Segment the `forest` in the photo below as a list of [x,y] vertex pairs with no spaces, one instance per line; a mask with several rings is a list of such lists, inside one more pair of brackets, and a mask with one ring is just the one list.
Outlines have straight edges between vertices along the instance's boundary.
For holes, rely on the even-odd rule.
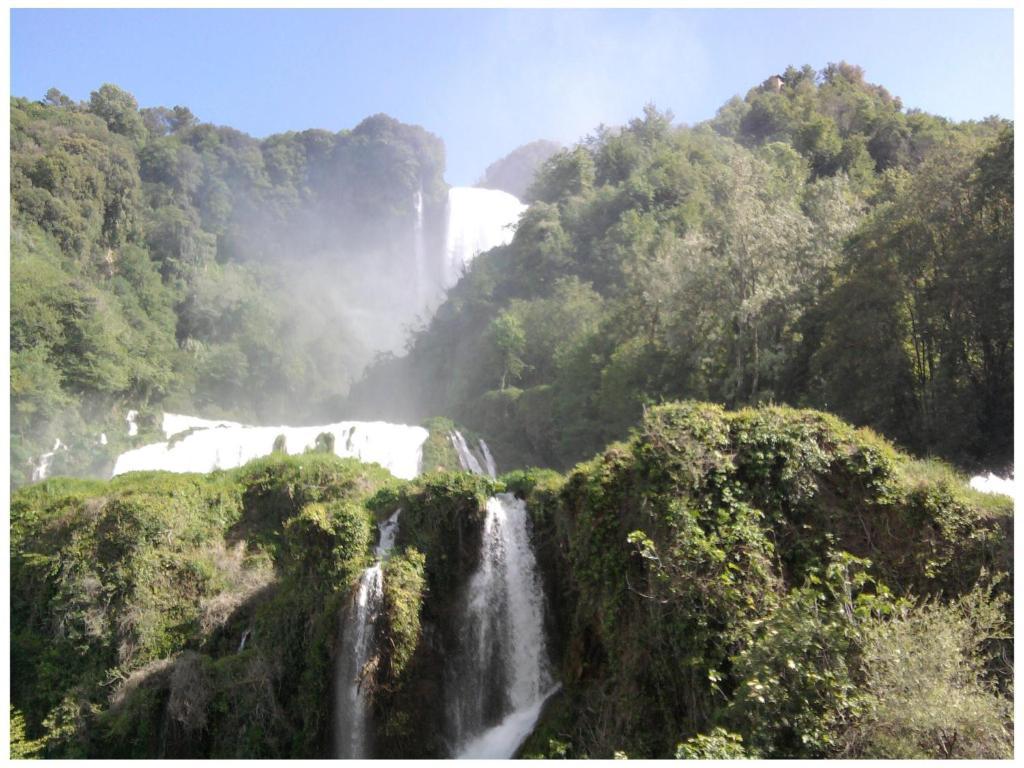
[[[185,107],[139,109],[133,95],[106,84],[78,105],[53,88],[41,103],[15,98],[11,105],[11,283],[12,483],[26,482],[32,459],[60,440],[71,449],[57,453],[54,469],[60,473],[102,475],[128,444],[124,417],[129,410],[141,411],[143,428],[161,409],[195,411],[261,423],[320,419],[338,411],[338,400],[377,349],[400,344],[402,324],[414,322],[419,310],[396,271],[412,245],[413,194],[421,189],[425,208],[444,206],[444,147],[434,135],[379,114],[338,135],[318,129],[256,140],[236,130],[202,123]],[[394,338],[381,333],[378,318],[386,311]],[[355,304],[365,309],[370,321],[348,311]]]
[[[707,121],[684,126],[653,103],[622,127],[599,126],[571,147],[539,139],[493,162],[478,182],[528,203],[508,244],[480,253],[434,309],[409,277],[418,247],[443,255],[447,192],[444,142],[424,129],[379,114],[337,133],[315,129],[260,138],[200,121],[186,106],[140,108],[131,93],[107,83],[79,103],[52,88],[42,100],[11,99],[11,757],[65,758],[281,758],[338,756],[342,689],[351,685],[366,732],[352,737],[361,757],[458,757],[484,725],[499,731],[518,712],[516,673],[466,647],[466,638],[507,631],[513,610],[536,614],[532,719],[506,758],[1011,758],[1013,753],[1013,500],[969,488],[969,472],[1013,473],[1013,121],[997,118],[958,123],[914,109],[844,61],[821,69],[791,67],[727,102]],[[411,478],[353,458],[355,433],[322,433],[305,449],[277,436],[266,456],[207,472],[132,471],[110,478],[118,455],[165,439],[168,452],[244,429],[239,424],[167,430],[164,412],[255,424],[322,424],[343,419],[396,422],[419,441],[400,447],[420,468]],[[515,565],[532,605],[474,606],[472,590],[508,576],[514,510],[529,540]],[[369,603],[375,607],[353,681],[337,672]],[[459,710],[473,686],[486,690],[474,732]],[[52,450],[50,477],[32,483],[39,455]],[[502,611],[495,629],[473,625],[487,610]]]
[[854,66],[834,65],[817,74],[809,68],[787,70],[779,92],[765,84],[726,104],[708,123],[680,129],[652,106],[622,130],[600,128],[584,142],[547,160],[528,194],[532,203],[511,244],[480,257],[425,328],[416,333],[409,355],[381,361],[354,387],[352,412],[410,419],[445,413],[483,433],[515,464],[566,468],[623,435],[649,405],[681,398],[706,400],[734,407],[770,402],[821,408],[860,425],[871,426],[917,454],[939,456],[968,469],[1006,469],[1012,462],[1013,127],[1003,120],[958,124],[908,109]]

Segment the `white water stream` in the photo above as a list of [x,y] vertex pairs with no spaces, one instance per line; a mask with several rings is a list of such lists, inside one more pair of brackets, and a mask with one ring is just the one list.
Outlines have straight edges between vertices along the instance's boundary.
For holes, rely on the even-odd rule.
[[362,572],[355,596],[341,627],[341,647],[335,666],[335,756],[341,758],[369,758],[372,752],[370,734],[371,720],[365,683],[373,671],[371,666],[376,657],[379,622],[383,609],[383,591],[384,581],[382,563],[391,552],[398,532],[398,520],[401,510],[397,510],[392,516],[379,525],[379,543],[376,549],[377,562]]
[[544,701],[553,689],[543,624],[544,595],[529,537],[528,515],[524,501],[506,493],[490,498],[487,503],[480,566],[471,579],[463,622],[463,641],[459,651],[449,711],[457,757],[510,758],[532,730]]
[[456,283],[470,263],[479,253],[510,242],[514,233],[514,226],[527,207],[514,196],[504,191],[472,187],[452,187],[448,195],[448,210],[444,260],[442,266],[442,288],[447,289]]
[[67,446],[62,443],[60,439],[56,439],[52,450],[41,455],[38,462],[32,467],[31,482],[38,482],[44,480],[48,477],[51,464],[58,450],[62,449],[67,450]]
[[977,475],[971,478],[970,485],[973,489],[986,493],[999,494],[1005,495],[1016,500],[1016,489],[1015,480],[1013,476],[1006,478],[1001,477],[991,472],[984,475]]

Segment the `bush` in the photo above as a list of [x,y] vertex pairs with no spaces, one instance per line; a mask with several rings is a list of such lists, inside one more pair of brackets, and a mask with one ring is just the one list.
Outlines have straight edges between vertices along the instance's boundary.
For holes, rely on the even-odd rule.
[[722,728],[715,728],[709,735],[699,734],[677,745],[675,759],[712,760],[744,759],[756,757],[756,754],[748,754],[743,745],[743,738]]
[[1008,759],[1013,757],[1013,701],[1001,695],[988,671],[999,642],[1013,640],[1005,619],[1006,597],[993,597],[988,589],[975,588],[972,592],[946,605],[933,600],[905,608],[893,619],[875,618],[863,629],[862,653],[864,709],[862,713],[842,736],[846,754],[868,758],[937,759]]

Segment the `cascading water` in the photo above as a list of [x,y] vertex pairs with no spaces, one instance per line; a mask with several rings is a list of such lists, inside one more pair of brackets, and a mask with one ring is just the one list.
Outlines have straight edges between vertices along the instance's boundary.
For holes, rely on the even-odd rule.
[[454,187],[449,190],[445,253],[442,269],[442,288],[447,289],[456,283],[475,256],[484,251],[510,242],[514,233],[513,227],[527,207],[511,194],[498,190],[471,187]]
[[398,529],[399,510],[379,526],[379,543],[376,549],[378,561],[362,572],[355,596],[341,629],[341,644],[335,667],[335,755],[340,758],[368,758],[371,752],[369,735],[370,715],[365,686],[366,678],[372,671],[369,667],[376,655],[378,623],[383,609],[383,576],[382,561],[386,559],[394,545]]
[[67,446],[62,443],[60,439],[56,439],[54,446],[52,450],[41,455],[38,462],[32,467],[31,482],[38,482],[47,478],[54,457],[58,450],[64,449],[67,450]]
[[473,454],[461,433],[457,431],[453,431],[450,436],[457,453],[461,467],[465,471],[484,476],[485,472],[476,456]]
[[485,460],[485,466],[488,476],[492,478],[492,479],[497,477],[497,471],[495,462],[485,441],[481,437],[479,444]]
[[469,446],[463,435],[456,430],[451,432],[449,436],[457,453],[461,468],[465,471],[480,475],[486,475],[493,479],[497,477],[497,471],[495,462],[484,439],[479,439],[478,444],[479,453],[475,453]]
[[428,287],[426,247],[424,229],[423,191],[421,186],[417,191],[414,201],[415,217],[413,234],[414,248],[414,258],[416,273],[416,302],[419,307],[424,306],[427,300],[427,293]]
[[365,462],[379,463],[399,478],[410,479],[418,474],[423,444],[429,434],[425,428],[381,422],[342,422],[323,426],[301,427],[254,427],[226,421],[214,421],[173,414],[164,414],[163,429],[168,441],[144,446],[121,454],[116,460],[113,475],[142,470],[163,470],[175,472],[207,472],[240,466],[256,458],[272,453],[276,439],[283,434],[285,438],[285,449],[290,453],[299,453],[314,446],[318,435],[329,432],[334,438],[334,452],[341,457],[353,457]]
[[986,474],[973,476],[970,480],[970,486],[974,489],[986,493],[1002,494],[1010,497],[1016,500],[1016,491],[1015,480],[1011,471],[1009,476],[1005,478],[990,472]]
[[222,420],[211,420],[188,415],[168,413],[164,412],[162,418],[161,428],[167,439],[190,430],[220,427],[235,427],[240,428],[245,426],[237,422]]
[[[525,502],[509,494],[500,494],[487,501],[480,565],[468,584],[468,596],[463,615],[462,640],[449,675],[449,714],[451,737],[457,758],[509,758],[533,729],[543,704],[553,689],[543,625],[544,597],[529,536],[529,523]],[[450,435],[464,469],[483,475],[485,471],[459,431]],[[489,477],[496,477],[496,464],[484,440],[478,441]]]
[[138,410],[129,410],[126,415],[126,421],[128,425],[128,436],[131,437],[138,435],[138,426],[137,424]]
[[509,758],[531,732],[543,703],[553,690],[543,625],[544,597],[529,537],[526,503],[510,494],[500,494],[487,501],[480,566],[470,582],[464,618],[462,647],[458,651],[449,709],[456,757]]

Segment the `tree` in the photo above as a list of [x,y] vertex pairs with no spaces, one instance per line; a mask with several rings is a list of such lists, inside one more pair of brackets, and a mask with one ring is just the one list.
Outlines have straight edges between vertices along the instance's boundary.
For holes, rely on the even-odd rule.
[[492,340],[500,362],[501,369],[500,388],[505,390],[510,379],[514,381],[518,379],[524,370],[525,365],[521,357],[525,349],[526,337],[520,322],[516,316],[508,312],[504,312],[492,321],[490,331]]
[[55,87],[51,87],[46,93],[43,102],[52,106],[64,108],[69,108],[74,106],[74,101]]
[[136,99],[132,94],[112,84],[105,84],[90,94],[89,110],[104,120],[110,130],[140,143],[144,140],[146,133],[145,125],[139,112]]

